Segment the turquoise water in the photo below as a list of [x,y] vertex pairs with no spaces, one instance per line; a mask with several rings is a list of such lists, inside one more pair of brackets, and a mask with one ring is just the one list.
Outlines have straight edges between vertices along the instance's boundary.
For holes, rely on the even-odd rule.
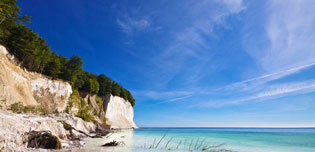
[[[86,140],[87,146],[87,150],[92,151],[136,151],[134,152],[143,151],[202,151],[202,149],[210,151],[211,150],[227,150],[243,152],[315,152],[315,128],[300,129],[293,129],[255,128],[145,128],[139,129],[119,132],[115,137],[103,139],[90,139]],[[125,146],[108,148],[103,148],[95,143],[103,143],[107,140],[114,140],[126,142]],[[88,149],[93,147],[95,149]],[[94,141],[98,140],[98,142]]]

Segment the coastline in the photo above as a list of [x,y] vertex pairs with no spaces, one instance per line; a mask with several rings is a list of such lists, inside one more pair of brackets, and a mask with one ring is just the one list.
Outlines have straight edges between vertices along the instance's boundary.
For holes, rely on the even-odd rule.
[[[295,129],[267,128],[240,128],[193,128],[173,128],[145,129],[141,128],[139,129],[134,129],[128,133],[124,130],[114,134],[108,138],[104,137],[101,139],[85,139],[86,144],[85,149],[92,152],[103,151],[107,152],[116,151],[121,152],[128,151],[145,152],[149,151],[160,152],[169,151],[188,152],[192,150],[195,151],[203,151],[202,149],[208,149],[204,151],[210,151],[216,152],[227,151],[253,152],[251,151],[262,152],[270,151],[277,152],[293,152],[297,151],[304,152],[309,152],[314,150],[315,136],[315,129],[307,129],[301,128]],[[119,135],[129,135],[132,145],[128,145],[119,147],[101,147],[100,145],[110,141],[126,141]]]
[[[101,148],[102,152],[113,152],[111,151],[120,152],[125,152],[132,151],[131,147],[132,148],[134,140],[134,132],[133,134],[134,129],[121,129],[117,130],[113,130],[107,135],[101,138],[96,139],[94,138],[84,138],[83,140],[85,144],[83,148],[81,149],[87,152],[100,151]],[[118,146],[114,146],[102,147],[105,143],[112,142],[112,141],[116,141],[117,142],[122,143],[122,144]]]

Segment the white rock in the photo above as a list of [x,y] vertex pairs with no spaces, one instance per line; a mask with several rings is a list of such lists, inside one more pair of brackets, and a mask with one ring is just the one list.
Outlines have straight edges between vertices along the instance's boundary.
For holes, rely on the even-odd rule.
[[110,126],[110,128],[119,128],[123,129],[130,128],[137,128],[137,127],[133,120],[134,114],[134,110],[131,104],[127,101],[120,97],[109,94],[110,95],[107,95],[103,104],[103,108],[105,112],[106,124]]
[[[6,151],[33,151],[26,148],[27,144],[23,142],[26,138],[25,133],[31,130],[40,131],[50,131],[54,135],[61,139],[62,147],[71,147],[71,142],[66,139],[66,135],[70,133],[64,129],[62,124],[59,120],[65,121],[71,125],[75,128],[80,128],[79,130],[85,131],[87,133],[94,131],[96,127],[93,123],[85,122],[81,119],[70,115],[65,114],[57,116],[53,115],[47,116],[38,116],[30,114],[16,114],[6,111],[0,110],[0,152],[2,148]],[[80,143],[81,145],[84,143]]]
[[65,110],[69,98],[72,92],[72,88],[70,83],[60,80],[56,80],[34,72],[29,72],[22,69],[12,61],[12,55],[9,54],[5,47],[0,44],[0,104],[3,108],[7,108],[14,103],[21,102],[25,105],[32,105],[32,106],[41,104],[45,106],[48,110],[52,111],[56,110],[60,112]]

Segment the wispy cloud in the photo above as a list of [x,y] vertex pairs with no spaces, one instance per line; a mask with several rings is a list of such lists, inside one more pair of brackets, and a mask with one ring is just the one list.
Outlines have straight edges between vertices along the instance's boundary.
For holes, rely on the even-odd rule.
[[[315,15],[309,13],[315,6],[315,2],[311,1],[268,1],[263,9],[269,14],[264,15],[262,20],[263,34],[249,34],[247,33],[258,32],[247,27],[247,29],[243,32],[246,33],[244,44],[246,51],[256,60],[257,64],[263,68],[262,73],[270,72],[271,73],[241,81],[209,91],[210,92],[223,93],[227,95],[226,99],[218,100],[205,100],[197,105],[212,107],[239,104],[250,101],[265,101],[271,98],[278,98],[284,95],[299,94],[310,92],[314,92],[315,88],[315,80],[295,80],[295,82],[284,82],[280,83],[276,81],[289,76],[298,73],[315,65],[315,43],[313,43],[315,40]],[[260,41],[258,43],[252,41]],[[257,26],[257,24],[253,24],[252,25]],[[257,20],[251,20],[255,22]]]
[[315,63],[310,63],[312,64],[308,64],[292,68],[289,69],[276,72],[267,74],[257,77],[249,79],[234,83],[230,85],[219,88],[216,90],[224,90],[239,89],[243,88],[244,90],[244,87],[249,85],[250,83],[254,86],[252,87],[257,87],[257,85],[262,85],[270,81],[279,79],[284,77],[290,75],[297,73],[303,70],[313,66],[315,65]]
[[[206,63],[211,60],[212,56],[214,56],[216,52],[209,51],[211,47],[208,42],[209,38],[216,36],[213,30],[215,26],[220,26],[225,27],[226,25],[225,21],[228,17],[239,13],[245,9],[242,0],[224,1],[210,1],[204,0],[189,6],[190,9],[185,12],[188,17],[193,18],[188,25],[181,28],[181,29],[171,35],[172,39],[170,43],[161,51],[160,55],[155,57],[153,60],[158,67],[159,72],[165,73],[166,77],[163,84],[165,85],[174,78],[177,74],[181,73],[185,73],[186,67],[189,67],[190,71],[194,71],[193,73],[189,73],[189,75],[185,75],[185,82],[197,81],[201,75],[202,69],[206,67]],[[212,5],[218,5],[220,8],[213,8]]]
[[250,102],[265,101],[271,99],[278,98],[284,96],[302,94],[306,93],[315,92],[315,79],[303,80],[299,80],[294,82],[288,83],[290,82],[270,84],[271,80],[276,82],[280,79],[291,75],[298,74],[306,70],[310,70],[311,67],[315,67],[315,63],[311,63],[313,64],[309,64],[281,71],[246,80],[234,83],[217,89],[211,90],[217,93],[228,92],[228,94],[238,94],[242,96],[238,97],[234,97],[232,98],[227,96],[224,100],[215,100],[203,101],[189,107],[220,107],[238,104],[241,104],[245,102]]
[[221,107],[234,105],[239,104],[241,104],[245,102],[262,102],[268,100],[277,98],[290,95],[302,94],[306,93],[315,92],[315,80],[311,80],[313,81],[309,81],[300,83],[290,83],[278,85],[273,85],[269,87],[266,89],[262,90],[262,92],[236,99],[213,100],[200,102],[197,104],[190,105],[189,107]]
[[[314,30],[315,22],[315,14],[309,12],[313,12],[315,5],[315,1],[307,0],[297,0],[275,1],[269,0],[262,6],[266,6],[265,11],[266,12],[260,20],[263,20],[262,24],[263,26],[262,31],[259,37],[263,36],[263,38],[259,38],[255,35],[247,38],[244,42],[245,48],[247,48],[248,53],[252,55],[256,59],[258,64],[262,66],[267,71],[272,72],[280,70],[284,68],[290,68],[296,66],[312,63],[315,61],[315,28]],[[255,32],[252,26],[245,31],[247,33]],[[260,48],[253,46],[251,42],[260,47]],[[256,23],[256,20],[252,21]],[[257,41],[259,42],[252,42]]]
[[164,99],[162,100],[173,101],[178,100],[184,96],[188,97],[194,94],[194,92],[188,91],[150,91],[152,90],[148,91],[140,90],[142,91],[137,90],[133,90],[135,91],[132,91],[134,95],[139,97],[143,97],[155,100],[159,100]]
[[123,32],[129,36],[130,36],[136,32],[138,32],[143,31],[147,29],[151,26],[151,22],[149,18],[150,17],[144,16],[146,17],[141,17],[135,18],[137,17],[131,17],[127,15],[126,15],[122,17],[117,19],[117,23],[122,31]]
[[188,98],[193,96],[193,94],[189,95],[184,96],[171,99],[161,102],[163,103],[168,103],[181,101]]

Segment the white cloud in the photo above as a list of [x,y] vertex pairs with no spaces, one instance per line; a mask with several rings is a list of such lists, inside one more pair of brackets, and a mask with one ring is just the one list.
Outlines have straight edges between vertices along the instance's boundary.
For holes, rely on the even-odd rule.
[[192,105],[189,107],[222,107],[232,105],[240,104],[246,102],[251,102],[255,101],[255,102],[259,101],[260,102],[281,97],[290,95],[294,95],[306,93],[315,92],[315,80],[311,80],[311,81],[300,82],[296,83],[290,83],[274,85],[270,86],[267,88],[253,95],[243,97],[243,98],[234,99],[216,100],[212,100],[204,102],[201,102],[197,104]]
[[150,17],[134,18],[127,15],[125,15],[125,16],[118,19],[117,18],[117,23],[123,32],[128,35],[132,35],[135,31],[136,32],[142,31],[147,29],[151,26],[151,22],[149,18]]
[[[291,83],[285,82],[280,83],[276,80],[295,74],[298,74],[312,67],[315,67],[315,63],[311,63],[313,64],[309,64],[293,68],[281,71],[260,76],[255,78],[249,79],[231,84],[223,87],[207,91],[209,96],[211,91],[211,93],[224,94],[228,97],[230,95],[239,95],[238,97],[234,96],[228,99],[218,100],[209,100],[205,102],[200,102],[196,105],[192,105],[192,107],[199,106],[204,107],[202,106],[209,107],[219,107],[231,105],[240,104],[245,102],[262,101],[266,101],[270,99],[278,98],[283,96],[303,94],[304,93],[315,92],[315,79],[303,80],[297,80]],[[273,81],[275,83],[269,83]]]
[[230,12],[234,13],[238,13],[245,9],[246,8],[243,4],[243,1],[241,0],[220,0],[218,1],[224,3]]
[[220,88],[216,89],[219,90],[231,90],[236,89],[247,90],[251,89],[256,88],[259,86],[257,85],[262,85],[273,80],[276,80],[284,77],[290,75],[297,73],[303,70],[313,66],[315,65],[315,63],[310,63],[312,64],[308,64],[292,68],[289,69],[276,72],[267,74],[257,77],[249,79],[234,83],[230,85]]
[[135,90],[133,91],[132,91],[135,96],[149,98],[155,100],[161,99],[166,100],[171,100],[169,101],[175,100],[184,96],[190,96],[194,94],[194,92],[188,91],[157,91],[153,91]]
[[[202,106],[206,105],[210,107],[223,106],[251,101],[265,101],[271,98],[277,98],[286,95],[303,93],[315,91],[315,80],[298,80],[293,83],[276,83],[270,84],[269,82],[297,73],[315,65],[315,14],[311,13],[315,8],[315,1],[306,0],[304,1],[290,1],[270,1],[264,5],[265,12],[262,24],[264,28],[264,34],[259,33],[254,29],[260,27],[247,27],[244,33],[249,33],[254,32],[249,37],[245,37],[244,45],[249,54],[255,58],[258,64],[266,71],[271,73],[239,82],[213,90],[211,90],[220,93],[225,93],[228,95],[239,95],[237,97],[221,100],[210,100],[207,102],[196,104]],[[253,17],[251,13],[251,18],[256,18],[248,22],[259,22],[259,18],[256,13]],[[257,26],[257,23],[251,25]],[[263,40],[267,39],[267,43]],[[256,41],[262,41],[257,43]]]
[[[265,33],[256,33],[256,35],[265,36],[266,41],[261,43],[268,45],[269,46],[265,47],[259,43],[257,49],[255,46],[247,47],[253,37],[249,37],[248,41],[245,41],[245,47],[247,50],[258,62],[265,70],[271,72],[306,64],[313,63],[315,60],[315,12],[314,14],[315,6],[315,1],[311,0],[290,0],[280,1],[269,0],[266,4],[265,12],[259,12],[264,14],[265,18],[261,18],[264,22],[262,23],[264,27]],[[250,33],[254,27],[253,27],[244,32]],[[258,42],[260,38],[253,38]],[[253,20],[253,22],[257,22],[258,20]]]
[[165,103],[176,102],[181,101],[190,97],[194,95],[192,94],[184,96],[171,99],[167,100],[161,103]]
[[[225,21],[229,16],[237,14],[244,10],[243,2],[242,0],[222,1],[213,1],[203,0],[188,7],[187,14],[192,19],[188,25],[182,28],[172,35],[173,39],[169,45],[168,44],[164,50],[163,49],[160,55],[154,58],[155,63],[158,67],[160,72],[165,73],[167,76],[163,82],[166,84],[175,76],[180,73],[186,73],[182,71],[188,68],[193,72],[186,76],[186,82],[193,81],[197,81],[203,71],[200,69],[206,68],[207,65],[205,63],[209,61],[214,54],[216,52],[209,52],[210,47],[208,42],[209,38],[216,36],[213,31],[214,26],[220,26],[225,27]],[[198,63],[191,63],[191,61],[195,61]],[[218,7],[211,7],[218,4]]]

